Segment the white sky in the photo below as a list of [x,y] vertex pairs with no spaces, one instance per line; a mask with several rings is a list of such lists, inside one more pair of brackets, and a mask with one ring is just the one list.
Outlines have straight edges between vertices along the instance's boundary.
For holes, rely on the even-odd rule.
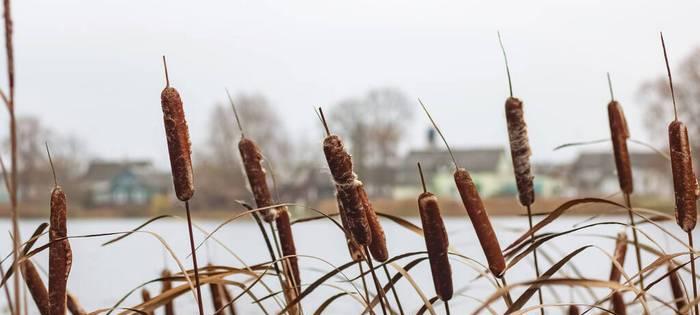
[[[281,114],[293,136],[320,140],[320,127],[311,105],[329,106],[344,98],[359,95],[371,87],[394,86],[403,89],[412,100],[420,96],[428,105],[453,146],[506,145],[503,104],[507,94],[507,82],[495,30],[501,30],[509,54],[515,94],[524,100],[535,160],[570,158],[572,152],[551,152],[560,143],[608,137],[605,106],[609,98],[604,72],[612,72],[616,96],[625,107],[633,137],[646,139],[637,92],[640,82],[665,73],[657,31],[664,31],[672,63],[679,63],[698,43],[697,1],[676,1],[672,5],[662,1],[350,1],[122,1],[14,0],[18,113],[38,115],[52,128],[80,136],[94,155],[115,158],[153,158],[162,166],[168,161],[159,98],[164,81],[160,56],[167,53],[171,80],[183,95],[195,149],[203,144],[210,107],[225,99],[224,86],[236,92],[260,92],[266,95]],[[416,104],[411,136],[415,146],[422,145],[427,121]]]

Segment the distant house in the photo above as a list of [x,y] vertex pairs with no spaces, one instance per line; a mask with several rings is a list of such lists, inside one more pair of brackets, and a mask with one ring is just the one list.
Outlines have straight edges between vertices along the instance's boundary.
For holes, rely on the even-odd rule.
[[[416,163],[420,161],[430,191],[439,195],[446,195],[457,197],[458,193],[454,184],[453,174],[455,169],[451,158],[447,150],[429,149],[410,151],[404,159],[397,175],[397,183],[393,193],[394,197],[399,199],[408,198],[415,198],[422,192]],[[465,167],[470,173],[482,197],[496,196],[508,193],[511,189],[509,183],[513,182],[512,187],[514,187],[511,161],[503,148],[480,148],[476,149],[457,149],[452,151],[459,167]]]
[[124,162],[106,161],[92,161],[82,179],[82,183],[86,197],[84,203],[86,207],[115,206],[142,206],[150,204],[154,197],[167,194],[171,187],[170,174],[157,171],[149,161],[128,161]]
[[[612,152],[581,153],[571,165],[568,174],[568,186],[572,188],[575,194],[582,195],[606,195],[616,193],[620,191],[614,159]],[[632,165],[634,193],[638,195],[665,197],[672,196],[673,188],[670,162],[657,153],[631,153],[630,158]]]

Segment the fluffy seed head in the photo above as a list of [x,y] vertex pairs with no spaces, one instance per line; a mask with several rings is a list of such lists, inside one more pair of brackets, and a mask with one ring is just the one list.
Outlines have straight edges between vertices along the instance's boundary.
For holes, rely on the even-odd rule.
[[532,174],[530,162],[531,151],[527,131],[527,126],[524,119],[523,106],[523,102],[516,98],[510,97],[506,100],[505,107],[509,138],[510,148],[513,166],[519,197],[520,203],[525,206],[529,206],[533,203],[535,198],[533,182],[534,177]]

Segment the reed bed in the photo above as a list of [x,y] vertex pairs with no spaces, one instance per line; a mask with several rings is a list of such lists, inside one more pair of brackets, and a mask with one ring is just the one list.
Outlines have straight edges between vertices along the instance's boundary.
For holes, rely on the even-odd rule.
[[[18,228],[16,135],[14,117],[14,75],[10,0],[4,0],[6,51],[8,59],[9,94],[0,93],[10,112],[11,166],[9,174],[1,164],[12,206],[12,250],[1,261],[0,276],[10,314],[20,315],[32,302],[41,315],[78,314],[195,314],[187,298],[193,295],[200,315],[205,314],[201,286],[208,286],[207,314],[237,314],[237,307],[244,305],[265,314],[319,314],[359,309],[357,313],[414,314],[450,312],[450,302],[458,314],[523,314],[531,312],[580,314],[600,311],[617,314],[682,314],[699,313],[692,233],[697,221],[697,199],[700,191],[694,171],[688,128],[679,118],[665,43],[661,38],[675,116],[668,129],[671,171],[675,196],[675,219],[687,242],[659,222],[674,218],[656,210],[633,208],[630,196],[634,192],[633,165],[627,146],[630,134],[622,108],[613,96],[610,80],[611,100],[607,107],[613,154],[624,205],[610,198],[588,197],[570,200],[553,209],[542,209],[543,215],[535,224],[532,211],[535,200],[535,186],[530,163],[531,151],[522,101],[513,96],[507,58],[501,42],[511,95],[505,101],[505,112],[518,202],[527,209],[529,227],[515,230],[517,237],[503,249],[470,171],[470,161],[458,161],[423,102],[418,101],[450,153],[455,187],[475,233],[451,235],[441,215],[438,198],[449,198],[431,193],[418,163],[422,192],[416,194],[414,213],[421,225],[377,210],[354,168],[352,159],[339,135],[332,134],[321,109],[318,113],[325,131],[322,149],[331,177],[328,186],[336,191],[337,211],[281,201],[268,185],[266,162],[262,149],[244,131],[232,100],[231,104],[242,136],[237,146],[255,207],[239,201],[244,208],[209,232],[193,222],[189,203],[195,192],[189,132],[181,95],[171,85],[164,56],[166,85],[160,97],[175,197],[185,204],[192,268],[186,268],[164,237],[148,229],[149,224],[174,216],[157,216],[129,231],[74,235],[68,233],[68,198],[54,175],[48,223],[39,225],[29,239],[24,240]],[[86,311],[68,291],[73,256],[70,243],[84,238],[111,238],[104,245],[113,244],[138,233],[157,239],[178,267],[175,271],[163,270],[161,274],[138,285],[110,305]],[[307,244],[296,244],[292,225],[319,220],[330,226],[350,253],[338,265],[329,261],[339,257],[316,257],[306,254]],[[574,208],[605,205],[613,212],[629,214],[629,221],[609,219],[582,222],[568,229],[558,229],[552,224]],[[594,237],[615,239],[614,251],[591,244],[564,251],[556,250],[555,241],[568,241],[597,228],[618,232],[618,236],[594,233]],[[216,242],[236,259],[199,269],[196,250],[206,242]],[[252,218],[261,230],[257,240],[243,234],[240,239],[218,239],[216,233],[241,218]],[[583,274],[576,265],[579,254],[597,255],[612,265],[608,278]],[[244,241],[255,244],[270,257],[253,262],[236,254],[228,245]],[[449,245],[456,239],[469,245],[479,245],[484,256],[468,257]],[[389,223],[414,234],[416,240],[399,239],[382,225]],[[634,271],[624,266],[628,244],[633,244],[638,262]],[[681,251],[666,248],[650,236],[652,231],[666,236]],[[398,252],[398,241],[419,243],[420,251]],[[196,247],[192,229],[202,230],[205,239]],[[48,288],[39,273],[43,263],[48,265]],[[430,287],[418,279],[428,269],[433,283]],[[20,299],[21,283],[25,284],[32,301]],[[326,270],[305,266],[306,260],[324,263]],[[547,269],[539,270],[538,254],[548,261]],[[518,272],[519,280],[509,284],[505,276]],[[573,292],[567,303],[561,293],[562,287]],[[299,217],[296,208],[318,215]],[[632,229],[633,241],[627,240],[627,227]],[[533,255],[534,267],[523,263]],[[46,263],[37,255],[48,251]],[[453,277],[469,271],[470,277]],[[312,294],[320,303],[308,302]],[[386,281],[376,275],[383,270]],[[642,252],[653,259],[642,260]],[[329,290],[334,294],[318,297]],[[280,283],[268,282],[272,277]],[[537,292],[539,300],[531,299]]]

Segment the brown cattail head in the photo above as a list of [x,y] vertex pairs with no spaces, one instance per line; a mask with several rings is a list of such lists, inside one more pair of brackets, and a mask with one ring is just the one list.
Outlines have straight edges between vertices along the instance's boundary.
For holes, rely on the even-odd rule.
[[619,103],[613,100],[608,105],[608,112],[609,124],[617,173],[620,187],[623,192],[630,195],[633,191],[633,181],[630,157],[627,145],[627,140],[630,136],[624,113]]
[[672,262],[669,262],[668,267],[669,276],[669,280],[674,300],[678,311],[679,311],[687,306],[685,292],[679,277]]
[[697,218],[697,206],[696,202],[698,195],[698,183],[694,172],[690,145],[689,141],[687,128],[684,123],[678,120],[674,120],[669,126],[669,137],[670,153],[675,195],[675,201],[676,209],[675,213],[677,223],[684,231],[689,232],[693,230],[696,224]]
[[[172,289],[172,280],[170,279],[172,276],[171,272],[168,269],[164,269],[161,274],[162,282],[162,286],[161,293],[165,292]],[[175,301],[171,300],[164,305],[164,315],[174,315],[174,302]]]
[[187,124],[183,108],[183,103],[177,90],[167,85],[161,93],[161,101],[165,130],[167,141],[174,186],[177,198],[182,201],[187,201],[192,197],[194,192],[193,175],[191,157],[191,146]]
[[[273,205],[272,197],[266,179],[266,172],[263,166],[263,156],[259,148],[254,141],[247,138],[241,138],[238,146],[245,172],[252,192],[258,208],[268,207]],[[262,211],[263,218],[266,222],[270,222],[274,221],[277,215],[277,209],[267,209]]]
[[358,189],[358,193],[362,201],[363,207],[364,207],[367,219],[371,232],[371,242],[369,245],[369,251],[374,259],[379,262],[385,262],[389,256],[385,236],[385,234],[378,217],[371,203],[363,186],[359,186]]
[[280,241],[283,256],[289,256],[287,260],[283,263],[290,267],[295,287],[301,284],[298,262],[296,255],[296,249],[287,206],[284,206],[277,209],[278,216],[276,222],[277,231]]
[[339,197],[336,199],[342,226],[345,231],[345,236],[349,252],[352,260],[356,262],[363,260],[363,250],[361,246],[357,243],[351,233],[347,224],[347,218],[341,201]]
[[524,206],[529,206],[533,203],[535,198],[532,173],[530,163],[531,150],[527,133],[527,126],[524,119],[523,104],[518,98],[510,97],[506,100],[505,107],[511,154],[513,166],[520,202]]
[[568,314],[571,315],[580,315],[580,311],[578,307],[579,306],[574,305],[570,305],[568,309]]
[[28,259],[20,265],[22,276],[33,299],[41,315],[49,315],[49,298],[47,289],[40,276],[31,260]]
[[213,313],[216,315],[223,315],[225,314],[225,310],[223,308],[224,304],[223,303],[223,298],[221,290],[221,285],[217,283],[213,282],[209,284],[212,301],[213,308],[215,312]]
[[454,174],[455,183],[467,212],[473,225],[475,231],[488,262],[491,272],[498,277],[502,276],[506,267],[505,260],[503,255],[496,235],[490,222],[490,220],[475,185],[469,173],[463,168],[458,168]]
[[233,298],[226,286],[222,286],[221,289],[225,299],[226,305],[228,305],[230,315],[236,315],[237,313],[234,302]]
[[362,184],[357,178],[352,169],[352,162],[351,157],[345,149],[339,137],[335,135],[329,135],[324,139],[323,146],[325,156],[331,173],[335,183],[338,195],[344,209],[348,227],[354,238],[357,243],[363,246],[371,244],[371,233],[365,209],[358,191]]
[[51,210],[49,235],[51,243],[49,247],[49,300],[50,314],[64,315],[66,310],[66,289],[68,277],[72,264],[72,251],[67,236],[66,219],[67,221],[67,209],[66,196],[60,186],[56,186],[53,190],[51,194],[50,206]]
[[627,247],[627,235],[623,232],[619,232],[616,241],[614,254],[613,259],[622,267],[618,268],[613,262],[609,280],[611,281],[620,282],[622,272],[621,272],[620,268],[624,268],[625,259],[626,255]]
[[620,315],[627,315],[625,302],[622,293],[618,291],[614,291],[616,292],[613,292],[611,297],[612,303],[612,308],[613,314]]
[[432,193],[424,192],[418,197],[418,203],[425,241],[430,263],[433,280],[436,293],[439,298],[444,301],[450,300],[453,295],[453,288],[451,268],[448,256],[448,251],[449,243],[447,233],[441,216],[437,198]]

